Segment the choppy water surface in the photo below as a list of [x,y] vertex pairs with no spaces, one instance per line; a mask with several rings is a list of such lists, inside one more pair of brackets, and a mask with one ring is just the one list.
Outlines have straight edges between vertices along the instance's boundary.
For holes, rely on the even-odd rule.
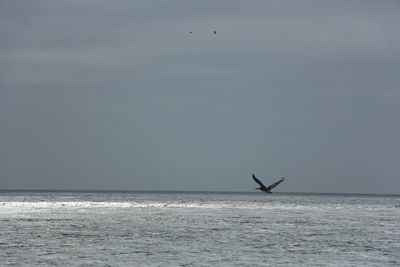
[[68,266],[277,266],[400,266],[400,196],[329,195],[295,194],[230,193],[114,192],[83,193],[59,192],[0,192],[0,265],[35,266],[63,265]]

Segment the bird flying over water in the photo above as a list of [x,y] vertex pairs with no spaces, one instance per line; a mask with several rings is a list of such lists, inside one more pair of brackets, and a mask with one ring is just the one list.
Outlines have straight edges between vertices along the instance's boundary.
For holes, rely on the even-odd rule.
[[266,193],[272,193],[271,190],[277,186],[282,182],[284,181],[284,177],[281,178],[276,182],[272,184],[267,187],[257,178],[256,178],[254,174],[252,174],[252,177],[256,183],[260,185],[260,187],[255,189],[258,190],[262,191]]

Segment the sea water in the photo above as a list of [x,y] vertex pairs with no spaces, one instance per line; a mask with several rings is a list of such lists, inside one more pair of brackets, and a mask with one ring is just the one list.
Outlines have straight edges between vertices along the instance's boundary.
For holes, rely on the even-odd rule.
[[0,192],[0,266],[221,266],[400,266],[400,196],[353,195],[254,193],[166,192]]

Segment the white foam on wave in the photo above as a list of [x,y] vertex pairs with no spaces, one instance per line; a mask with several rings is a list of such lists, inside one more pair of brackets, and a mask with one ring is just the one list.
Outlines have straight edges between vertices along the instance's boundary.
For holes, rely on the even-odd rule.
[[275,203],[259,203],[237,202],[217,202],[219,203],[211,202],[200,203],[192,202],[113,202],[103,201],[99,202],[89,201],[75,201],[53,202],[42,201],[34,202],[21,202],[15,201],[13,202],[0,202],[0,212],[11,209],[25,210],[46,209],[86,209],[109,208],[186,208],[209,209],[251,209],[274,210],[288,210],[299,211],[303,210],[308,211],[325,209],[328,210],[346,210],[350,209],[365,210],[378,210],[397,209],[394,207],[379,205],[345,205],[341,204],[335,205],[307,205]]

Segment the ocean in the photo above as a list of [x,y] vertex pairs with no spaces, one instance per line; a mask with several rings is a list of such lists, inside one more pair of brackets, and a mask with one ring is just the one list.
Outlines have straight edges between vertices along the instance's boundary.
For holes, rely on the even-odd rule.
[[244,193],[204,192],[4,192],[0,193],[0,266],[400,266],[400,196],[372,195],[302,194],[281,193],[265,194],[260,192]]

